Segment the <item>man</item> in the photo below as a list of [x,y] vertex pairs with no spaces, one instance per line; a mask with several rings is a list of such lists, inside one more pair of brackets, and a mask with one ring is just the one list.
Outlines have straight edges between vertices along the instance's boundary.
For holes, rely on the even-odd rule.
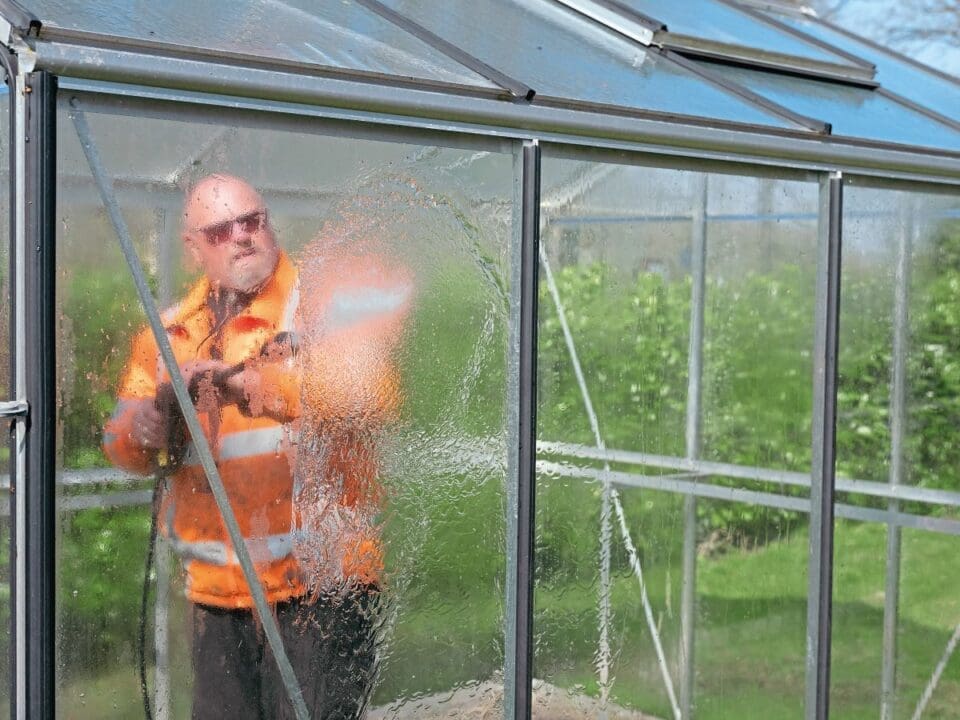
[[[285,647],[313,718],[355,718],[363,711],[372,680],[375,656],[372,630],[382,556],[376,535],[324,538],[326,550],[336,545],[337,573],[307,574],[295,554],[295,545],[304,545],[303,534],[294,531],[293,480],[302,403],[300,373],[292,356],[300,295],[298,273],[288,257],[279,249],[263,199],[246,181],[228,175],[210,175],[190,190],[184,206],[183,236],[186,252],[203,271],[203,276],[163,318],[176,359],[191,392],[239,526],[256,567],[257,576],[278,621]],[[251,596],[202,468],[184,437],[182,418],[170,398],[169,379],[150,330],[138,333],[121,380],[117,407],[104,432],[104,449],[115,464],[138,473],[165,472],[169,474],[158,525],[184,563],[194,618],[193,666],[194,670],[193,717],[197,719],[294,717],[274,659],[256,619]],[[314,461],[308,474],[313,485],[337,486],[334,505],[356,505],[341,480],[373,486],[377,470],[368,431],[389,401],[367,403],[363,414],[367,430],[341,416],[333,434],[313,428],[311,453],[345,461]],[[349,446],[360,436],[363,453]],[[364,461],[351,465],[350,456]]]

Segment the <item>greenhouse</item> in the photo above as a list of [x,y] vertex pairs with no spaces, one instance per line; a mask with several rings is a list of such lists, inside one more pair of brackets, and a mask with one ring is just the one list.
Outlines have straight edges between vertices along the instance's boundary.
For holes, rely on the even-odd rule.
[[15,718],[456,718],[678,720],[956,717],[960,694],[960,540],[960,230],[960,80],[776,0],[242,0],[212,3],[128,0],[0,0],[4,196],[0,272],[2,412],[10,424],[2,544],[0,716]]

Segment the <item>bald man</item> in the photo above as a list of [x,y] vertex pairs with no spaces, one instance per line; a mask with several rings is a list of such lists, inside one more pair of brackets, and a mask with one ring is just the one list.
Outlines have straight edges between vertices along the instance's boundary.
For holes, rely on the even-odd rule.
[[[237,520],[269,603],[274,607],[286,649],[314,718],[355,718],[366,702],[374,660],[369,604],[375,602],[376,588],[359,582],[328,598],[308,589],[294,551],[292,498],[295,430],[300,414],[300,383],[287,339],[295,335],[299,297],[297,270],[277,243],[263,198],[241,178],[219,174],[204,178],[191,189],[185,201],[182,236],[186,252],[203,274],[179,303],[162,314],[168,338],[194,401]],[[272,655],[254,616],[252,598],[203,471],[184,430],[154,338],[147,327],[137,335],[120,383],[117,407],[104,432],[104,449],[113,463],[138,474],[160,473],[167,476],[157,523],[186,569],[186,593],[193,606],[194,718],[264,719],[294,717]]]

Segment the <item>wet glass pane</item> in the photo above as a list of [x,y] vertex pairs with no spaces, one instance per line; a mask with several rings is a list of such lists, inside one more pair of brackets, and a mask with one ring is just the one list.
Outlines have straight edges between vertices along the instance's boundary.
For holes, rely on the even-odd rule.
[[721,176],[709,183],[707,226],[707,284],[705,313],[703,381],[703,451],[706,458],[722,462],[802,472],[810,467],[810,441],[812,350],[816,277],[817,190],[813,184]]
[[696,3],[670,2],[662,0],[625,0],[624,5],[641,12],[665,24],[669,32],[702,39],[822,61],[848,65],[849,60],[794,36],[721,2],[714,0],[702,0]]
[[[430,706],[489,710],[501,703],[504,631],[507,321],[514,162],[509,145],[465,150],[236,126],[189,122],[187,110],[182,121],[90,113],[86,118],[164,320],[170,342],[191,381],[190,388],[223,482],[313,716],[370,708],[370,716],[419,717]],[[61,422],[58,576],[59,706],[78,718],[139,716],[140,601],[150,531],[152,487],[162,480],[156,559],[149,575],[144,651],[148,693],[157,717],[225,717],[263,703],[272,718],[286,701],[270,652],[249,608],[253,603],[191,442],[170,402],[165,374],[68,112],[59,117],[58,291]],[[131,138],[144,136],[179,173],[158,179],[137,163],[151,158],[122,152]],[[229,677],[213,669],[224,664],[235,669]]]
[[[808,184],[552,159],[544,160],[538,382],[538,437],[535,716],[593,717],[602,711],[670,717],[690,698],[698,717],[802,717],[807,554],[806,490],[770,482],[783,469],[800,485],[809,472],[811,365],[817,188]],[[696,277],[703,277],[705,327],[699,343],[691,328]],[[690,351],[702,346],[702,370]],[[692,630],[693,646],[684,643],[684,627]]]
[[[958,279],[957,249],[960,238],[960,202],[954,195],[926,195],[851,187],[845,196],[840,369],[837,433],[837,469],[841,484],[851,478],[871,482],[875,495],[847,491],[839,497],[860,512],[874,511],[875,523],[838,522],[836,561],[839,581],[847,573],[848,587],[835,601],[834,666],[842,668],[833,683],[831,704],[843,718],[885,710],[889,717],[949,717],[958,686],[951,668],[952,647],[948,643],[959,619],[950,599],[950,551],[956,540],[938,533],[960,533],[958,502],[950,493],[924,502],[923,493],[960,490],[956,482],[955,365],[959,350],[953,329]],[[895,503],[879,494],[893,486],[909,486],[918,498]],[[922,530],[886,524],[890,512],[902,514],[902,522],[921,526]]]
[[[9,94],[6,85],[0,85],[0,176],[3,180],[0,201],[0,400],[12,399],[11,377],[10,334],[12,325],[11,302],[11,290],[9,274],[9,167]],[[10,667],[10,613],[11,607],[10,540],[10,527],[11,505],[5,497],[0,504],[0,717],[9,717]],[[0,447],[0,487],[9,484],[11,465],[10,446],[6,444]]]
[[813,36],[875,64],[876,68],[876,78],[884,88],[956,120],[960,120],[960,85],[903,61],[893,55],[864,42],[860,42],[818,21],[792,15],[776,16],[779,21],[789,24]]
[[[456,12],[450,12],[448,4],[435,0],[388,0],[386,4],[476,57],[534,88],[542,96],[616,105],[636,109],[783,127],[791,127],[789,123],[753,106],[631,42],[555,3],[536,0],[501,0],[459,5]],[[477,32],[477,27],[496,27],[494,32]]]
[[28,6],[47,26],[100,33],[105,35],[245,54],[331,67],[479,87],[494,87],[492,83],[356,3],[317,3],[256,0],[230,4],[189,2],[185,0],[172,0],[162,3],[142,2],[106,2],[90,3],[83,0],[37,0]]
[[960,150],[960,133],[871,90],[833,83],[802,79],[788,76],[704,63],[705,68],[743,86],[760,95],[794,111],[832,124],[833,135],[921,146]]

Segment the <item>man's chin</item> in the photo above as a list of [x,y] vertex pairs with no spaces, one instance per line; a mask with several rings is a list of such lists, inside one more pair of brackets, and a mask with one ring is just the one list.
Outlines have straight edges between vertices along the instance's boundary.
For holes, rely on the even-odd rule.
[[231,279],[231,284],[234,290],[246,293],[255,290],[265,282],[271,273],[259,269],[255,271],[243,272],[238,272],[234,273]]

